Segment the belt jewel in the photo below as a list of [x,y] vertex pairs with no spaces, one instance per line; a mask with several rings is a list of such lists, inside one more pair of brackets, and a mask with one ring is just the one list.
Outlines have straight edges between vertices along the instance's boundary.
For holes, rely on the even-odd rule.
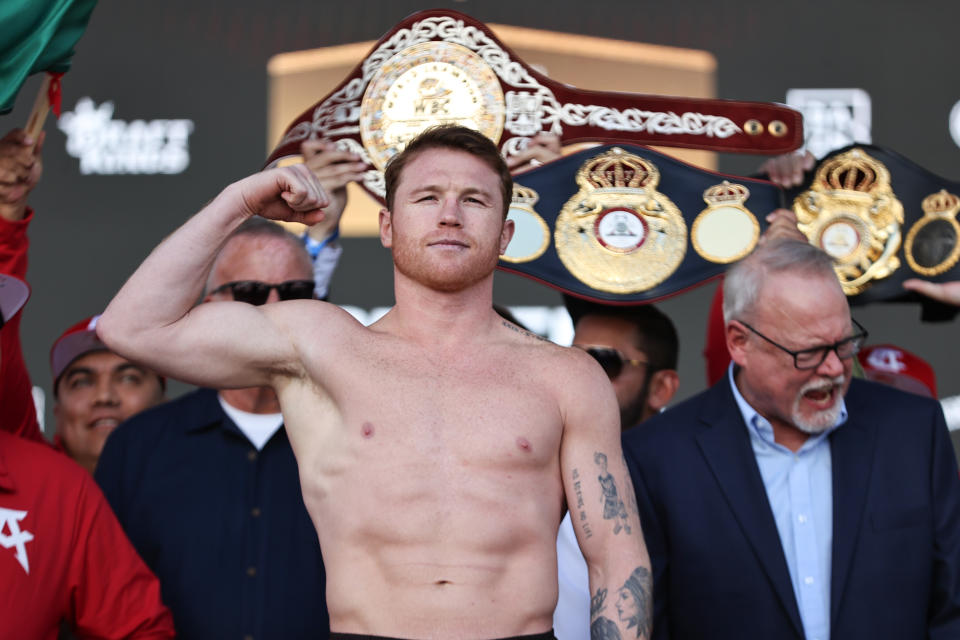
[[754,214],[745,207],[744,203],[750,196],[750,191],[745,185],[725,181],[704,191],[703,198],[708,205],[695,219],[691,229],[691,243],[697,253],[705,259],[715,263],[726,264],[739,260],[749,254],[757,244],[760,234],[760,226]]
[[513,186],[512,202],[507,217],[514,222],[515,228],[514,235],[505,252],[500,259],[514,264],[528,262],[539,258],[548,248],[550,241],[550,232],[548,224],[535,210],[534,206],[539,199],[539,194],[531,188],[523,186],[515,182]]
[[924,216],[913,225],[907,235],[905,243],[905,257],[911,268],[919,274],[930,277],[940,275],[955,266],[960,258],[960,227],[956,220],[956,215],[960,208],[960,198],[942,188],[938,193],[931,194],[922,201]]

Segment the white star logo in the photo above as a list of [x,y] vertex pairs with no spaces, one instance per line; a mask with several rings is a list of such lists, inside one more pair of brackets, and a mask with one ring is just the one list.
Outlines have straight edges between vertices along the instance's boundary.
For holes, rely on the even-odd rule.
[[25,544],[34,539],[33,533],[25,530],[21,531],[19,522],[27,515],[27,511],[22,511],[0,508],[0,546],[6,549],[16,548],[16,558],[28,575],[29,573],[29,564]]

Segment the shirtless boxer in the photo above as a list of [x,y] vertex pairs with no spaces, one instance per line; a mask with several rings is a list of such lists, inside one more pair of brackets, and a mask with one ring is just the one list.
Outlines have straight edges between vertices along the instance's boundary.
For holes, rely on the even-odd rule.
[[[97,327],[109,347],[171,376],[214,388],[270,385],[276,390],[299,466],[304,499],[317,530],[326,565],[331,629],[336,633],[413,638],[548,637],[557,596],[556,534],[567,503],[574,514],[575,530],[589,568],[594,638],[650,637],[650,567],[630,481],[620,450],[618,407],[607,377],[587,353],[550,344],[500,318],[492,309],[493,270],[514,229],[504,217],[511,197],[511,177],[493,143],[469,129],[441,126],[422,135],[393,160],[386,172],[387,208],[380,213],[380,241],[394,253],[396,306],[379,321],[366,328],[338,307],[317,301],[295,300],[257,307],[227,300],[193,307],[217,252],[232,230],[252,215],[313,224],[328,201],[311,173],[298,166],[266,171],[235,182],[157,248],[116,295]],[[628,584],[642,586],[643,615],[620,613],[615,600]],[[611,492],[619,492],[625,505],[625,520],[604,513]],[[610,477],[601,487],[595,455],[606,455]]]

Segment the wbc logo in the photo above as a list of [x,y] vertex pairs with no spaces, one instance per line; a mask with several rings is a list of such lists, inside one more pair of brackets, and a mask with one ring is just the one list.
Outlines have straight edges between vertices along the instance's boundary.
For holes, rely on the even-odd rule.
[[22,511],[7,509],[0,507],[0,547],[7,549],[15,548],[15,557],[28,575],[29,573],[29,564],[25,544],[34,539],[33,533],[20,529],[20,521],[26,517],[28,511]]

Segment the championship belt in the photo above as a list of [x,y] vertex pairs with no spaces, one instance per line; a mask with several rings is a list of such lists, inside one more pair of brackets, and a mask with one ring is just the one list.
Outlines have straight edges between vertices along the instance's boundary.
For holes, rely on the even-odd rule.
[[770,103],[702,99],[580,90],[553,80],[526,65],[482,23],[452,10],[429,10],[411,15],[383,37],[337,89],[299,116],[289,128],[266,162],[268,167],[300,160],[300,144],[307,139],[325,138],[337,142],[338,147],[358,154],[375,168],[367,172],[362,185],[382,202],[385,187],[382,172],[388,160],[424,129],[437,124],[454,123],[476,129],[495,141],[507,158],[523,150],[529,138],[544,131],[557,135],[565,144],[581,140],[642,143],[720,151],[779,155],[799,147],[803,140],[801,115],[792,109]]
[[876,146],[859,144],[836,151],[818,164],[810,186],[794,199],[793,206],[800,229],[814,245],[820,247],[833,258],[839,281],[852,304],[882,301],[915,301],[918,295],[903,290],[902,282],[909,278],[920,277],[937,281],[960,279],[960,228],[956,219],[960,206],[960,185],[936,176],[896,153]]
[[723,273],[726,265],[750,253],[759,241],[762,217],[782,205],[782,191],[770,182],[745,178],[733,178],[694,167],[645,147],[622,145],[586,149],[514,177],[513,202],[507,217],[515,223],[515,231],[498,268],[535,279],[567,293],[598,302],[632,304],[654,301],[696,286]]

